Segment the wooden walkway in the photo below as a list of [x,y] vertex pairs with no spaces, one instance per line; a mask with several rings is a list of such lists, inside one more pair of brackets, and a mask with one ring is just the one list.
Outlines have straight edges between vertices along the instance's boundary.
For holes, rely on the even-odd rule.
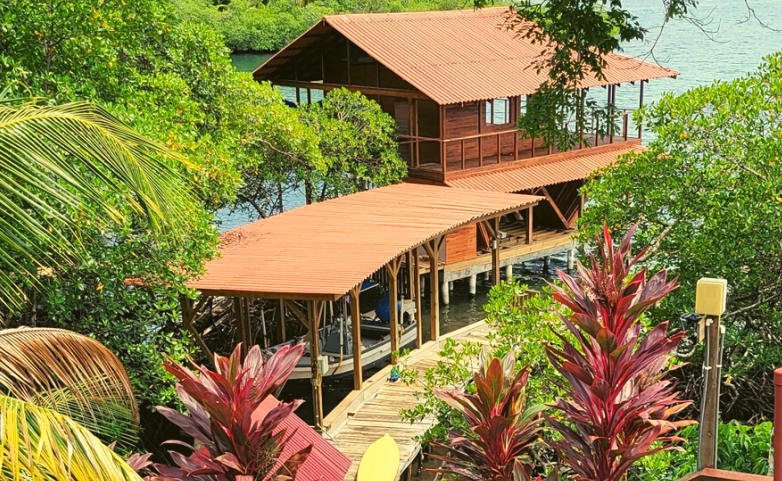
[[[414,407],[418,402],[414,394],[421,386],[406,386],[402,381],[392,382],[387,380],[391,370],[390,365],[364,382],[364,388],[360,391],[354,391],[327,416],[324,422],[324,437],[352,461],[352,465],[346,476],[344,481],[354,481],[361,458],[368,447],[375,441],[388,432],[399,444],[401,461],[398,477],[410,466],[421,449],[420,444],[412,438],[421,435],[433,424],[432,418],[414,424],[400,419],[399,414],[402,409]],[[414,351],[404,360],[406,367],[421,370],[436,365],[439,358],[438,353],[446,339],[451,338],[461,341],[475,341],[488,344],[486,337],[489,329],[484,321],[477,323],[441,336],[440,340],[427,342],[418,350]]]

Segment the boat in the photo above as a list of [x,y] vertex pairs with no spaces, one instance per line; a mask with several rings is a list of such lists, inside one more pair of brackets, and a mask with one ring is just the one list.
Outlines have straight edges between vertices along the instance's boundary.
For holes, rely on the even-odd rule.
[[400,463],[400,451],[397,443],[390,434],[386,434],[371,445],[366,450],[360,462],[357,474],[356,481],[393,481],[397,479]]
[[[332,322],[319,329],[318,335],[321,371],[322,377],[336,377],[352,375],[354,366],[353,361],[353,344],[352,321],[347,308],[343,305],[342,314],[332,317]],[[388,361],[391,356],[390,324],[383,317],[387,316],[387,308],[385,316],[379,302],[377,309],[361,314],[361,340],[362,344],[361,359],[363,369],[371,368]],[[398,303],[399,317],[399,350],[414,345],[417,337],[417,324],[415,320],[415,304],[409,300],[403,300]],[[269,357],[282,346],[307,341],[304,354],[288,379],[311,379],[312,371],[309,350],[308,336],[301,336],[271,347],[263,351],[265,357]],[[376,286],[364,284],[362,292]]]

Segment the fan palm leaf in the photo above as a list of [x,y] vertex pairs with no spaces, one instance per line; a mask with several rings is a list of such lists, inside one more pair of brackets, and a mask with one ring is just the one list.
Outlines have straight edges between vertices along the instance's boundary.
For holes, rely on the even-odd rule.
[[19,399],[0,395],[0,481],[142,481],[133,469],[89,431],[70,418],[52,410],[31,404]]
[[45,328],[19,328],[0,330],[0,393],[55,411],[77,422],[96,435],[109,442],[117,441],[129,445],[134,441],[138,425],[138,412],[129,378],[117,357],[97,341],[70,331]]
[[185,206],[192,200],[190,190],[175,164],[185,160],[165,147],[138,134],[98,106],[83,102],[54,105],[23,104],[17,107],[0,101],[0,230],[0,302],[10,307],[19,305],[25,298],[25,287],[35,282],[37,271],[59,266],[78,258],[84,251],[77,231],[81,223],[99,225],[122,221],[130,212],[144,215],[153,233],[179,229]]

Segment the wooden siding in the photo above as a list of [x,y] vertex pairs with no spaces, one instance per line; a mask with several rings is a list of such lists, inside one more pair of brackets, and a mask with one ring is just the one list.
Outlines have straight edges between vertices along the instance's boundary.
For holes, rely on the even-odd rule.
[[477,239],[476,224],[470,224],[459,228],[447,234],[445,244],[445,260],[447,264],[461,261],[471,259],[477,256]]

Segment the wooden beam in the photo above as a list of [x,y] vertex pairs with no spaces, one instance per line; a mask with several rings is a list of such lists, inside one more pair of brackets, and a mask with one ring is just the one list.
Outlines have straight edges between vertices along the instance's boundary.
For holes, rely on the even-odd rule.
[[562,213],[553,198],[545,187],[540,187],[540,190],[548,200],[550,204],[561,221],[566,228],[570,228],[571,226],[569,222]]
[[243,298],[239,297],[233,297],[233,307],[239,341],[242,345],[242,352],[244,356],[247,353],[249,340],[247,336],[247,330],[245,326],[248,322],[246,318],[246,312]]
[[427,96],[420,92],[397,89],[381,88],[362,86],[355,86],[329,83],[311,82],[282,79],[270,79],[269,81],[275,85],[282,86],[292,87],[315,88],[327,92],[334,89],[343,88],[353,92],[359,92],[365,95],[381,95],[391,97],[419,99],[430,99]]
[[445,237],[444,235],[429,241],[423,245],[429,256],[430,260],[430,324],[431,328],[430,335],[431,340],[435,341],[439,339],[440,330],[439,319],[439,254]]
[[361,356],[361,351],[362,347],[361,336],[360,313],[359,297],[361,285],[350,290],[350,303],[352,327],[353,359],[353,363],[354,369],[353,373],[355,390],[361,390],[363,386],[363,376]]
[[[643,103],[644,85],[645,81],[641,80],[640,85],[639,105],[639,109],[643,108]],[[639,122],[638,127],[638,138],[641,139],[642,137],[642,122]]]
[[325,301],[307,301],[307,316],[309,327],[310,360],[311,362],[312,382],[313,404],[314,420],[316,429],[322,430],[324,416],[321,383],[322,385],[322,374],[319,369],[318,358],[320,354],[319,347],[319,338],[318,334],[319,328],[319,323]]
[[206,302],[211,296],[203,296],[197,305],[193,308],[193,300],[185,296],[180,294],[180,302],[182,314],[183,326],[191,335],[196,342],[207,356],[211,365],[213,354],[193,324],[194,318]]
[[[391,347],[392,353],[399,351],[399,312],[397,307],[398,299],[398,284],[397,280],[402,258],[401,256],[391,260],[385,267],[388,274],[388,289],[389,311],[390,318],[389,323]],[[392,355],[392,363],[397,362]]]
[[527,214],[526,237],[526,243],[530,245],[533,241],[533,206],[530,206],[527,210]]
[[287,307],[302,324],[309,329],[308,319],[307,314],[301,311],[297,305],[292,301],[286,300],[285,303]]
[[421,297],[422,293],[421,292],[420,259],[418,252],[418,248],[415,248],[413,258],[414,256],[414,282],[415,304],[416,328],[417,332],[416,341],[416,348],[420,349],[423,344],[422,328]]
[[500,250],[499,241],[497,234],[499,233],[500,217],[498,216],[491,220],[492,226],[495,234],[492,239],[491,249],[492,257],[492,269],[493,283],[495,286],[500,284]]
[[278,302],[278,306],[276,311],[277,325],[278,343],[283,343],[286,339],[286,328],[285,301],[281,299]]

